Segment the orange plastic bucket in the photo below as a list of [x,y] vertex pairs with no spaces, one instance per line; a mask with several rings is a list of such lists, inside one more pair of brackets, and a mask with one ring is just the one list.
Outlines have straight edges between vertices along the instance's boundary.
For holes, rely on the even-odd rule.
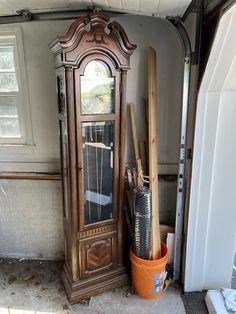
[[162,249],[162,258],[155,260],[145,260],[138,257],[134,255],[131,249],[130,252],[131,266],[132,280],[133,286],[137,294],[141,297],[147,299],[152,299],[159,298],[163,292],[164,282],[166,275],[166,266],[168,258],[167,247],[163,242],[161,245]]

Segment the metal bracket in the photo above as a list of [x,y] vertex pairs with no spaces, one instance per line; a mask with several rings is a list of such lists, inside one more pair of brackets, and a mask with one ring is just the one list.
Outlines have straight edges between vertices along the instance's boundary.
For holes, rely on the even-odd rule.
[[[87,15],[87,14],[92,12],[93,10],[97,11],[100,9],[96,8],[89,8],[91,9],[65,10],[52,12],[32,13],[28,10],[23,10],[17,11],[18,15],[0,16],[0,24],[5,24],[20,23],[32,21],[36,21],[57,20],[62,20],[75,19],[81,16]],[[127,13],[120,13],[112,11],[103,11],[105,12],[110,16],[118,16],[127,15]]]
[[[174,281],[178,281],[180,279],[183,238],[183,227],[185,207],[185,193],[186,187],[185,176],[186,160],[192,157],[192,152],[188,150],[186,146],[187,140],[187,127],[188,119],[189,99],[190,77],[191,65],[195,64],[199,64],[201,36],[203,12],[203,0],[193,0],[181,20],[177,19],[168,19],[175,27],[180,38],[184,53],[184,67],[182,91],[182,111],[181,128],[180,141],[179,164],[176,205],[176,214],[175,231],[176,235],[174,265]],[[190,14],[197,14],[196,19],[195,46],[193,51],[192,51],[189,37],[183,23],[189,15]]]
[[202,0],[193,0],[186,11],[182,18],[182,21],[185,22],[187,18],[188,18],[190,14],[196,14],[196,18],[195,39],[195,43],[193,48],[192,46],[191,59],[191,63],[195,65],[199,63],[200,53],[201,33],[203,20],[204,6],[204,1]]
[[25,18],[30,18],[31,20],[32,14],[29,10],[25,9],[21,10],[15,12],[20,16],[24,17]]
[[191,59],[191,46],[189,38],[181,20],[170,20],[175,27],[177,31],[181,41],[184,53],[184,69],[182,91],[182,113],[181,126],[180,141],[179,162],[178,179],[177,188],[176,211],[175,234],[176,234],[175,245],[174,270],[174,281],[178,281],[180,279],[181,263],[182,252],[183,232],[184,211],[185,207],[185,172],[187,153],[186,145],[187,141],[187,126],[188,118],[189,96],[190,75]]
[[32,20],[32,14],[27,10],[22,10],[15,12],[19,15],[5,16],[0,16],[0,24],[7,24],[18,23],[27,22]]

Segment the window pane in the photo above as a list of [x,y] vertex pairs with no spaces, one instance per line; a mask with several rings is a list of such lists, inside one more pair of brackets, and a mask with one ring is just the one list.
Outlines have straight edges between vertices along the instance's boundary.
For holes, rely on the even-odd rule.
[[16,118],[18,114],[17,111],[17,97],[15,96],[0,96],[0,117],[3,116],[16,116]]
[[17,91],[18,89],[17,83],[16,81],[16,77],[15,73],[6,73],[0,72],[0,92]]
[[0,121],[0,137],[4,138],[4,137],[8,138],[9,137],[20,137],[20,135],[19,122],[17,118],[2,118],[1,116]]
[[114,113],[114,105],[115,101],[114,92],[114,77],[111,77],[110,71],[108,65],[104,62],[99,60],[95,60],[88,63],[85,69],[84,76],[81,76],[81,94],[82,114],[105,114]]
[[114,122],[112,121],[104,122],[82,123],[83,149],[84,186],[85,189],[84,194],[85,225],[113,218],[112,217],[112,208],[113,186],[113,152],[114,130]]
[[11,46],[9,47],[0,47],[0,71],[1,69],[10,70],[14,70],[14,64],[13,47]]

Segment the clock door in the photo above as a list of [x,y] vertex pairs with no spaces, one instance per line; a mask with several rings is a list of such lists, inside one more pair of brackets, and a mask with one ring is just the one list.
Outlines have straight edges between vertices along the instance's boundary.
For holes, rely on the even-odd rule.
[[119,109],[120,105],[119,92],[119,73],[108,58],[98,56],[88,58],[84,61],[79,70],[75,70],[76,76],[75,83],[78,91],[76,98],[77,121],[78,131],[78,168],[79,186],[80,222],[79,220],[80,231],[110,224],[116,222],[117,214],[117,204],[119,168]]

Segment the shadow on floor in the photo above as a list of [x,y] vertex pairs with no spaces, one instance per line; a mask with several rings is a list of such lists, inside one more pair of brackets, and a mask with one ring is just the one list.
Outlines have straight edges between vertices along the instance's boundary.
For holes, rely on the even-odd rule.
[[204,292],[197,292],[185,293],[181,296],[183,301],[186,312],[186,314],[208,314],[207,308],[205,302],[206,291]]

